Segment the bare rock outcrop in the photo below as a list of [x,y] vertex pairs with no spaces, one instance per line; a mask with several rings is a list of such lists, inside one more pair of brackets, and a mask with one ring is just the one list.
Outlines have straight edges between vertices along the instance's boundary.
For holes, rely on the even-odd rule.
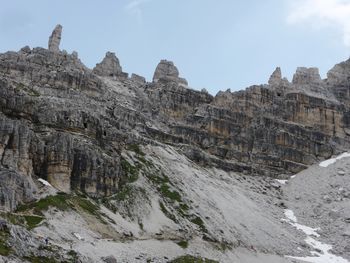
[[157,82],[160,80],[173,81],[179,84],[181,84],[187,86],[188,84],[187,80],[179,77],[179,72],[177,68],[172,61],[165,60],[161,60],[159,64],[157,65],[153,78],[153,82]]
[[[269,83],[277,83],[272,89],[270,85],[253,86],[238,92],[219,92],[215,98],[208,93],[190,89],[187,82],[179,77],[179,72],[173,62],[162,60],[157,67],[152,83],[145,83],[144,78],[134,75],[127,79],[115,54],[110,52],[92,71],[84,66],[79,60],[76,53],[53,52],[47,49],[26,47],[17,52],[6,52],[0,56],[0,169],[13,171],[11,182],[18,182],[18,178],[25,177],[24,184],[37,177],[45,179],[58,189],[66,192],[78,190],[93,196],[106,196],[115,194],[128,173],[121,153],[131,143],[156,142],[180,143],[191,149],[188,154],[194,161],[232,171],[274,176],[281,173],[297,172],[320,159],[326,158],[350,146],[350,101],[348,93],[348,74],[349,62],[341,63],[329,72],[329,81],[321,81],[317,69],[298,68],[292,84],[285,83],[278,68],[272,75]],[[21,199],[10,197],[12,188],[0,188],[5,197],[4,205],[11,210],[18,203],[32,196],[20,187],[12,190],[12,196],[27,196]],[[331,100],[321,92],[327,91],[336,97]]]
[[321,79],[318,68],[313,67],[309,68],[303,67],[298,67],[293,77],[292,83],[295,84],[299,85],[316,83],[321,81]]
[[280,84],[282,80],[282,76],[281,69],[280,67],[277,67],[273,73],[271,75],[268,82],[269,85],[276,85]]
[[132,73],[131,77],[131,81],[132,80],[139,84],[144,84],[146,83],[146,79],[144,77],[134,73]]
[[127,78],[128,74],[123,72],[119,60],[116,56],[114,52],[107,52],[104,58],[101,63],[96,64],[95,68],[93,69],[93,73],[94,73],[100,76],[104,76],[116,78]]
[[62,26],[58,24],[53,31],[50,37],[49,36],[48,49],[51,51],[55,52],[59,52],[60,51],[59,47],[61,39],[62,30]]

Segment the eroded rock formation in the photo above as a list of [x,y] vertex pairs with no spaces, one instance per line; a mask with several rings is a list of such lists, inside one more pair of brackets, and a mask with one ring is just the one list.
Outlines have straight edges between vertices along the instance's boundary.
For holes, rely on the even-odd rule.
[[188,85],[186,79],[182,78],[179,77],[179,72],[177,68],[172,61],[165,60],[161,60],[159,64],[157,65],[153,78],[153,82],[158,82],[159,80],[172,81],[173,81],[186,86]]
[[[12,191],[2,186],[0,195],[1,205],[13,210],[16,205],[33,197],[35,189],[32,178],[40,177],[46,179],[58,189],[65,192],[80,190],[92,196],[107,196],[117,192],[120,185],[128,175],[127,169],[122,167],[122,152],[128,144],[157,143],[168,143],[182,146],[178,148],[191,159],[201,164],[244,173],[274,176],[283,173],[294,173],[319,160],[329,157],[350,147],[350,135],[349,61],[338,64],[328,74],[328,79],[321,80],[317,69],[298,68],[291,84],[283,79],[279,68],[272,74],[268,85],[253,86],[239,92],[219,92],[215,97],[204,91],[197,91],[187,87],[187,81],[179,77],[179,71],[172,62],[162,60],[155,70],[153,82],[147,83],[144,78],[135,74],[128,78],[114,53],[108,52],[102,61],[92,71],[82,64],[76,53],[70,55],[64,52],[51,52],[58,49],[60,30],[55,30],[50,40],[50,49],[24,47],[18,52],[8,52],[0,55],[0,131],[1,177],[10,172],[7,182],[20,186]],[[24,185],[31,185],[29,192],[23,190]]]
[[119,60],[113,52],[107,52],[104,58],[101,63],[96,64],[95,68],[93,70],[94,73],[100,76],[105,76],[117,78],[118,77],[127,78],[128,74],[123,72],[119,62]]
[[56,52],[60,52],[59,47],[61,39],[62,27],[61,25],[57,25],[53,31],[49,39],[48,45],[48,49],[51,51]]

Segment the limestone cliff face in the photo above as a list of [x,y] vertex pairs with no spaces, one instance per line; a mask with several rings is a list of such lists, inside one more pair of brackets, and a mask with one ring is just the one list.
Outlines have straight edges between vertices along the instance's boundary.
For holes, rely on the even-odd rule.
[[180,145],[179,149],[191,159],[201,164],[246,173],[274,176],[278,174],[296,172],[315,162],[347,149],[350,145],[350,96],[349,87],[350,65],[349,61],[338,64],[329,72],[326,80],[320,79],[317,69],[298,68],[292,82],[282,78],[281,70],[277,68],[270,78],[269,85],[253,86],[239,92],[220,92],[214,97],[204,91],[197,91],[188,87],[188,82],[179,77],[179,73],[173,62],[162,60],[157,67],[152,82],[147,83],[144,78],[135,74],[130,78],[124,73],[114,53],[108,52],[105,59],[92,71],[83,65],[76,52],[70,54],[55,48],[55,52],[46,49],[25,47],[18,52],[8,52],[0,55],[0,175],[2,183],[0,189],[0,206],[13,210],[19,203],[34,199],[36,188],[32,178],[39,177],[46,179],[58,189],[65,192],[80,190],[92,196],[105,196],[115,193],[127,174],[122,165],[122,151],[130,144],[155,143],[168,143]]

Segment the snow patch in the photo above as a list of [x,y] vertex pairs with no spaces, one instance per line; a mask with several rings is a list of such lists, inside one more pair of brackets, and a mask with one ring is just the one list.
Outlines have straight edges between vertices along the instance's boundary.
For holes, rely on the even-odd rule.
[[297,223],[297,219],[292,210],[286,209],[285,211],[285,215],[289,220],[284,220],[298,229],[298,230],[302,230],[307,236],[305,240],[306,243],[315,249],[315,251],[310,251],[310,253],[315,256],[303,257],[286,256],[286,257],[313,263],[349,263],[349,261],[341,257],[333,255],[328,251],[332,249],[332,246],[321,242],[316,240],[311,235],[319,237],[319,233],[315,232],[321,228],[313,228],[299,224]]
[[277,182],[283,185],[285,185],[288,181],[289,180],[285,180],[275,179]]
[[79,240],[83,240],[83,238],[77,233],[73,233],[74,236]]
[[319,165],[321,167],[327,167],[332,164],[336,162],[338,160],[343,159],[341,158],[346,158],[350,157],[350,153],[345,152],[345,153],[342,154],[334,158],[329,159],[321,162]]
[[51,187],[53,186],[47,181],[43,179],[39,178],[38,181],[42,183],[43,185]]
[[313,228],[299,224],[298,222],[297,224],[297,219],[292,210],[288,209],[285,210],[285,216],[289,219],[287,220],[283,220],[285,221],[297,228],[299,230],[303,231],[306,235],[310,236],[312,235],[318,237],[319,237],[319,235],[316,231],[321,229],[319,228]]
[[297,220],[296,216],[295,216],[293,211],[289,209],[285,209],[285,212],[284,213],[287,218],[291,221],[295,223],[297,222]]

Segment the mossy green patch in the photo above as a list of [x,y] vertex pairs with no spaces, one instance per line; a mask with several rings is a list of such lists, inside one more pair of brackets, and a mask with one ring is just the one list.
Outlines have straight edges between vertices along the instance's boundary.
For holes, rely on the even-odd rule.
[[25,219],[27,228],[30,230],[34,228],[39,224],[41,223],[44,218],[40,216],[36,216],[26,215],[22,217]]
[[9,233],[8,229],[3,229],[5,230],[0,230],[0,255],[5,256],[6,256],[10,255],[12,251],[11,249],[6,243],[9,237]]
[[163,202],[160,201],[159,203],[161,211],[163,212],[165,216],[166,216],[170,219],[176,223],[178,222],[175,216],[176,215],[174,215],[168,211],[168,210],[165,206]]
[[33,212],[37,215],[38,215],[42,216],[42,211],[48,210],[47,209],[51,206],[51,207],[55,207],[60,210],[66,210],[71,207],[70,206],[67,201],[69,198],[68,194],[60,193],[58,194],[53,196],[49,196],[45,198],[35,202],[22,205],[17,208],[17,212],[21,212],[26,211],[33,209]]
[[208,232],[205,226],[203,221],[200,217],[196,216],[194,218],[190,219],[191,222],[199,226],[200,230],[205,233],[207,233]]
[[30,262],[33,263],[57,263],[60,262],[55,259],[51,257],[35,256],[30,256],[23,258]]
[[127,147],[127,149],[134,152],[138,155],[143,156],[145,156],[145,153],[143,153],[138,144],[129,144]]
[[137,181],[139,173],[139,167],[134,166],[130,164],[127,160],[123,159],[121,161],[121,165],[122,169],[125,173],[127,177],[127,183],[131,183]]
[[175,190],[171,191],[169,185],[165,183],[163,183],[159,188],[160,193],[165,197],[172,201],[175,201],[182,202],[182,200],[180,194],[176,191]]
[[188,246],[188,241],[184,240],[177,242],[177,246],[178,245],[184,249],[186,249]]
[[206,258],[202,258],[196,257],[190,255],[186,255],[177,258],[170,261],[168,262],[171,263],[219,263],[218,261],[212,260]]
[[130,185],[127,185],[123,186],[121,190],[115,195],[115,200],[119,201],[123,201],[130,197],[130,196],[132,193],[132,187]]

